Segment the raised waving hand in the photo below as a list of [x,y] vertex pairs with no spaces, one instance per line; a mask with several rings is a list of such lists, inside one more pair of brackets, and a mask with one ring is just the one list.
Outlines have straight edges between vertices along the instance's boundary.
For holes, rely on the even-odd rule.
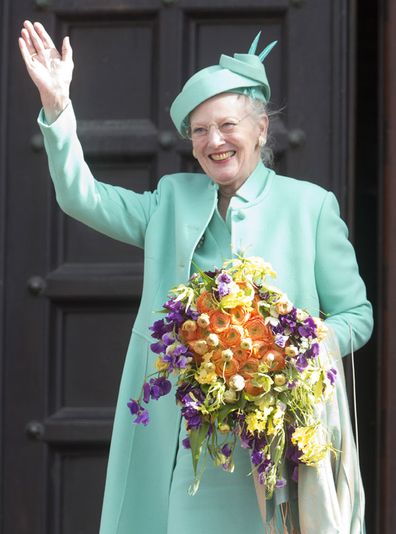
[[33,24],[29,21],[25,21],[24,26],[21,31],[21,36],[18,41],[20,50],[28,72],[32,80],[38,89],[43,106],[46,118],[49,123],[53,122],[65,108],[69,101],[69,92],[73,69],[72,50],[68,36],[63,39],[61,54],[59,53],[50,37],[41,23],[37,22]]

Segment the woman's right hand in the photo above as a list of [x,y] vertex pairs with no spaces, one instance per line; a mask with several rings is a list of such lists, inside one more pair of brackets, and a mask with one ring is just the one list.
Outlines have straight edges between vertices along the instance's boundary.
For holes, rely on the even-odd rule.
[[50,123],[56,119],[67,105],[69,101],[69,92],[73,69],[72,50],[68,36],[63,39],[61,55],[57,50],[51,38],[46,31],[41,23],[36,22],[33,24],[29,21],[25,21],[18,44],[28,72],[31,78],[39,91],[47,122]]

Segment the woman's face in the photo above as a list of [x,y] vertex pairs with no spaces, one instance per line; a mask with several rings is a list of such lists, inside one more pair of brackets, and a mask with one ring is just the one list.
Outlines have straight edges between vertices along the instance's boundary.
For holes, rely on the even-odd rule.
[[[264,116],[258,120],[252,111],[247,96],[229,93],[223,93],[207,100],[200,105],[190,114],[190,129],[192,136],[193,154],[200,164],[204,172],[217,184],[233,191],[238,189],[257,166],[260,156],[259,137],[266,139],[268,124],[268,118]],[[206,135],[198,135],[203,132],[207,132]],[[228,124],[236,125],[230,128]],[[218,128],[222,128],[223,134]]]

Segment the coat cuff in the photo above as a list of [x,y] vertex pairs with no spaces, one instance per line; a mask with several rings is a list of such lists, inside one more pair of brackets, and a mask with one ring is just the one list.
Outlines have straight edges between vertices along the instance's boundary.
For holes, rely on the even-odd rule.
[[76,131],[77,125],[72,103],[70,101],[55,121],[50,124],[47,123],[43,107],[40,111],[37,120],[37,122],[43,135],[47,141],[57,143],[63,139],[70,139],[71,132]]

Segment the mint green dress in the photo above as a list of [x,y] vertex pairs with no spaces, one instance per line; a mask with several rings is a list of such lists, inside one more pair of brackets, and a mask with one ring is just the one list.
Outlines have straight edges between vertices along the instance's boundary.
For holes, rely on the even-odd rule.
[[[198,492],[193,497],[187,493],[194,477],[192,466],[191,451],[183,447],[182,441],[186,436],[184,422],[181,420],[178,448],[170,492],[168,524],[167,534],[216,534],[223,532],[230,534],[240,534],[248,528],[249,534],[263,534],[264,528],[258,505],[253,478],[249,474],[251,470],[249,451],[237,445],[234,452],[235,469],[233,473],[229,473],[214,465],[208,454],[205,469]],[[254,172],[231,200],[225,221],[216,208],[203,237],[198,244],[193,257],[193,264],[203,270],[211,270],[215,267],[220,267],[224,261],[232,257],[231,242],[231,217],[242,217],[239,208],[246,207],[259,196],[265,186],[265,181],[259,172]],[[283,523],[279,517],[278,531],[283,533]]]

